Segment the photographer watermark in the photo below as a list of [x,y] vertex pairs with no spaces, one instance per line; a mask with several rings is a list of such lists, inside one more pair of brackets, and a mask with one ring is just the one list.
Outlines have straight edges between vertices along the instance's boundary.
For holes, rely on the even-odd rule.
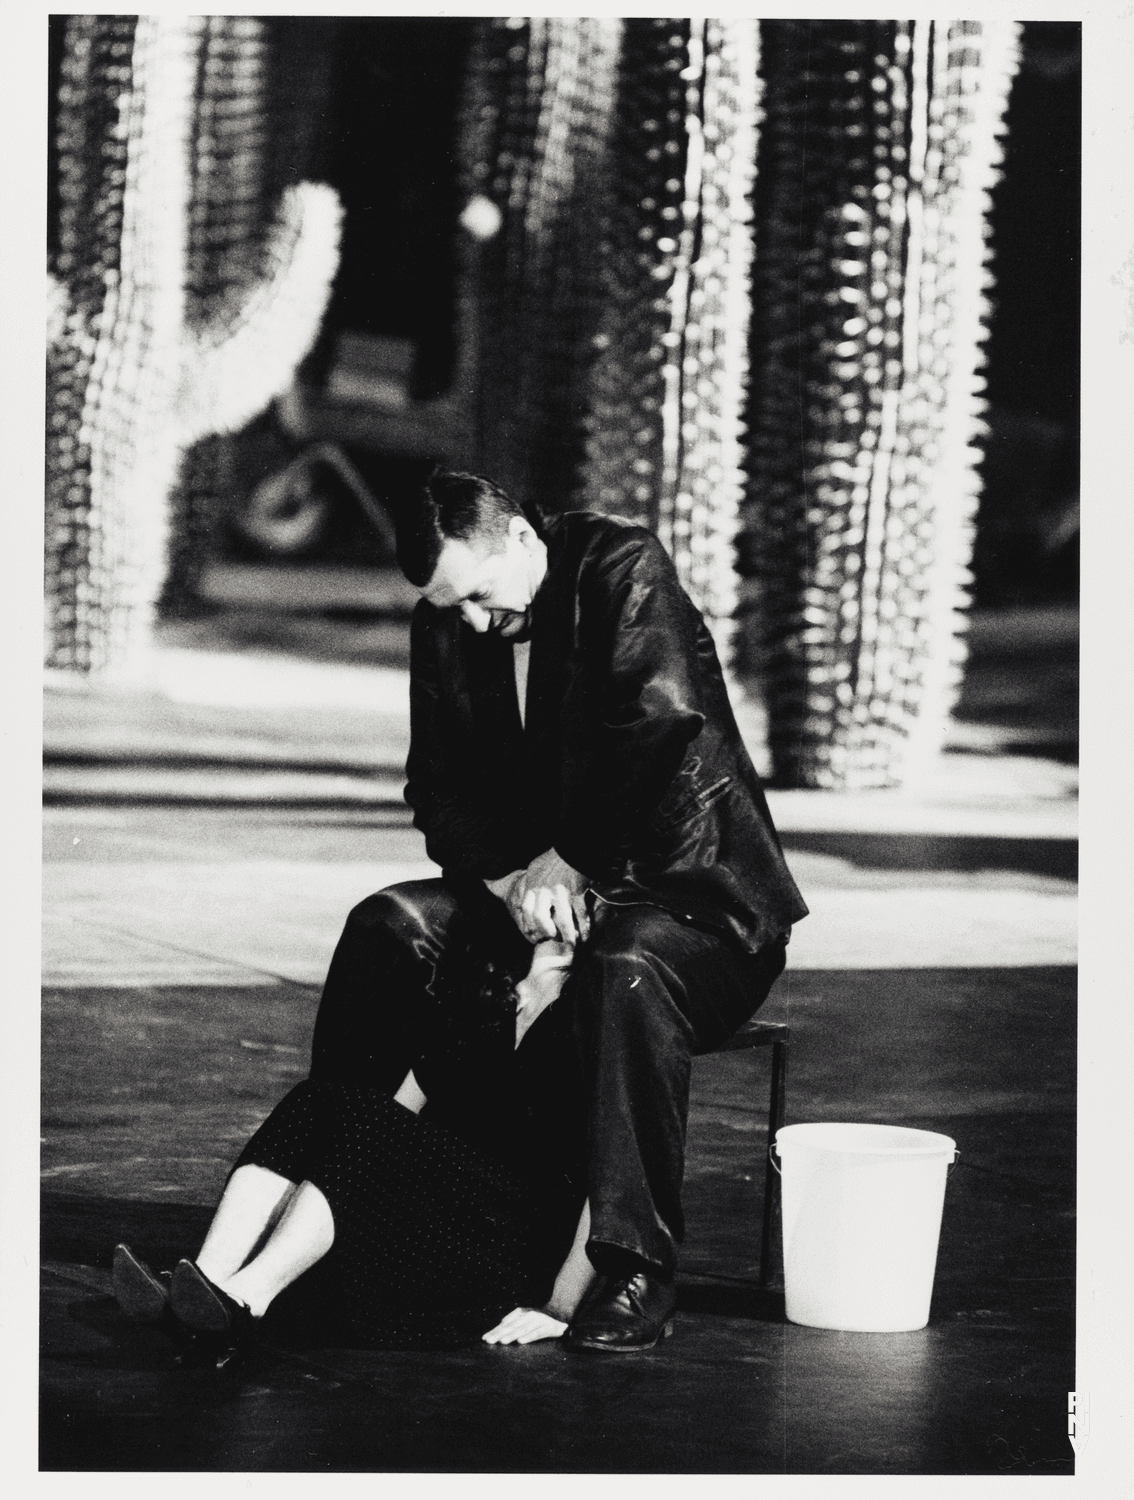
[[1089,1435],[1089,1395],[1085,1392],[1068,1391],[1068,1437],[1074,1452],[1078,1455],[1080,1445],[1086,1442]]

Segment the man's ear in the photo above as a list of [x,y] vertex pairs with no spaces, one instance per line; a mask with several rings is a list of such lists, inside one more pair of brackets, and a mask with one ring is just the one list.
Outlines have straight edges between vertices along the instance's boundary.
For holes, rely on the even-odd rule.
[[525,549],[531,550],[533,543],[539,540],[531,524],[524,516],[514,515],[509,519],[509,536],[518,537]]

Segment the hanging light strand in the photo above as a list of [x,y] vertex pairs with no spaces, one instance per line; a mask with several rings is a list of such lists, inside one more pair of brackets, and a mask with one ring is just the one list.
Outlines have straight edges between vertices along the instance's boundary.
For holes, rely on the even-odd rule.
[[751,475],[742,552],[763,634],[756,663],[766,677],[776,778],[793,785],[882,787],[902,781],[918,757],[939,746],[958,663],[957,626],[963,618],[974,495],[974,381],[985,324],[983,226],[1012,60],[1013,28],[981,23],[765,23],[768,98],[757,262],[759,333],[751,421]]
[[652,525],[673,557],[683,583],[705,615],[726,658],[736,600],[734,542],[742,481],[740,436],[746,376],[752,187],[758,93],[755,22],[628,22],[620,78],[619,125],[603,245],[605,309],[592,376],[587,462],[582,493],[589,505]]
[[[55,271],[70,308],[51,353],[48,426],[48,664],[70,670],[133,672],[145,659],[155,604],[169,565],[170,497],[182,449],[202,433],[242,424],[285,383],[317,330],[336,261],[338,208],[331,190],[306,183],[285,192],[281,222],[258,266],[243,245],[230,257],[232,227],[254,194],[255,174],[238,109],[229,119],[235,187],[222,215],[198,231],[199,256],[192,269],[192,183],[204,191],[222,154],[208,129],[195,131],[199,90],[216,78],[216,21],[143,16],[126,28],[120,18],[68,18],[60,107],[61,251]],[[237,83],[255,92],[260,21],[232,19]],[[196,274],[209,284],[186,288]]]

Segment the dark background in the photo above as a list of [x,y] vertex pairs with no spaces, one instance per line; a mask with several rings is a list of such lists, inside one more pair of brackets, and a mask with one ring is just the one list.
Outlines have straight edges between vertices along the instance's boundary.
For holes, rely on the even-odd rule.
[[1002,178],[994,192],[990,224],[991,268],[995,279],[986,371],[989,427],[975,556],[976,604],[987,606],[1075,600],[1078,589],[1078,533],[1070,530],[1078,497],[1080,370],[1081,24],[1058,22],[1026,22],[1023,27],[1021,64],[1010,94]]

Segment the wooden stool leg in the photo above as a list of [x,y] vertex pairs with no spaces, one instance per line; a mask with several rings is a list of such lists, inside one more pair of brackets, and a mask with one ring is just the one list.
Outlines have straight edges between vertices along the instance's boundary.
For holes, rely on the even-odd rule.
[[767,1142],[768,1149],[766,1162],[759,1280],[761,1286],[766,1286],[769,1278],[774,1209],[778,1203],[779,1176],[771,1160],[771,1151],[777,1130],[783,1126],[786,1110],[787,1043],[779,1039],[773,1044]]

